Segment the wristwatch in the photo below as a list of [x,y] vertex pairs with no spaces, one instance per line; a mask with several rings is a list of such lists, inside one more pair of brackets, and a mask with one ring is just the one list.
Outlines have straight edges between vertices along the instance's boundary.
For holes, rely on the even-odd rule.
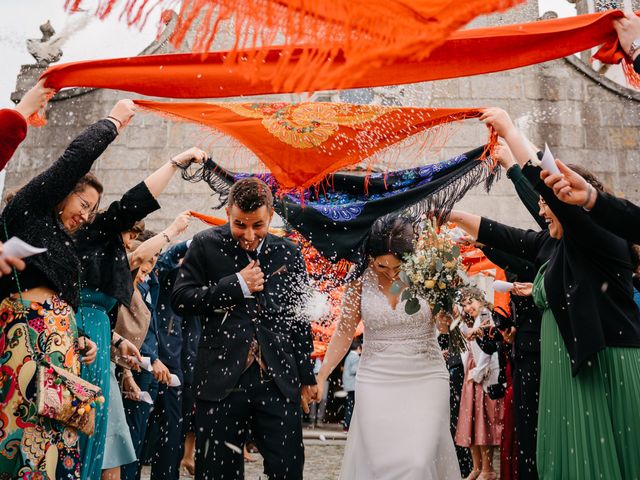
[[638,37],[631,43],[628,54],[630,58],[633,58],[634,54],[639,50],[640,50],[640,37]]

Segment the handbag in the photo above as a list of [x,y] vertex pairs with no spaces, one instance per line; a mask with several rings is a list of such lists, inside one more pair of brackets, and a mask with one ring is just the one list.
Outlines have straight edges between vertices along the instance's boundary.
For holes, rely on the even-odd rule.
[[[94,433],[95,425],[95,407],[97,403],[105,403],[101,388],[58,366],[51,363],[47,355],[34,351],[29,326],[24,327],[27,347],[32,359],[24,363],[19,373],[19,383],[24,399],[31,398],[27,395],[28,387],[35,376],[36,382],[35,400],[30,400],[35,403],[37,415],[57,421],[65,425],[76,429],[89,436]],[[20,304],[14,301],[16,311],[24,311],[25,307],[19,282],[17,269],[13,266],[13,273],[16,280]],[[4,222],[5,235],[8,239],[6,224]]]
[[[139,349],[140,349],[147,334],[151,319],[151,315],[138,289],[134,289],[129,308],[123,305],[119,305],[114,331],[121,336],[133,343]],[[117,364],[125,368],[129,369],[131,365],[121,360],[118,350],[111,346],[111,359]]]
[[76,429],[90,437],[94,432],[95,426],[95,407],[97,403],[104,403],[101,388],[60,367],[51,364],[43,359],[25,362],[20,373],[21,380],[30,374],[32,379],[35,375],[36,391],[33,401],[36,407],[36,411],[39,416],[49,418]]

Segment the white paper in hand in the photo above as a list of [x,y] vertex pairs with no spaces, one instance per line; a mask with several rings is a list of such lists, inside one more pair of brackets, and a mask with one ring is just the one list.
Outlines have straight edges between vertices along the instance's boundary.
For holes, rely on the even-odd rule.
[[169,387],[177,387],[181,385],[181,383],[178,377],[174,374],[170,374],[170,380]]
[[133,361],[139,365],[141,369],[151,372],[152,370],[151,364],[150,357],[141,357],[141,360],[136,359],[138,358],[133,357]]
[[454,229],[450,230],[450,233],[452,241],[456,243],[462,243],[467,235],[467,233],[459,227],[455,227]]
[[493,287],[494,291],[501,293],[504,293],[512,291],[515,285],[511,282],[503,281],[499,280],[495,280],[493,283]]
[[21,259],[47,251],[47,249],[35,247],[23,241],[17,237],[12,237],[4,243],[4,250],[0,257],[1,258],[12,256]]
[[152,398],[151,398],[150,394],[146,391],[142,391],[140,394],[139,401],[144,402],[149,404],[153,404]]
[[545,149],[541,163],[541,168],[548,171],[552,174],[559,174],[561,173],[559,169],[556,164],[555,159],[553,155],[550,151],[548,146],[545,142]]

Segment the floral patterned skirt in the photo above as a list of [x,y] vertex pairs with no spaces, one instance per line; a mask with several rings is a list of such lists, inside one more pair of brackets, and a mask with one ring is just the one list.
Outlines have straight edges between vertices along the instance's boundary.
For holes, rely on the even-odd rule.
[[77,431],[56,421],[37,415],[36,404],[30,400],[35,398],[35,381],[25,373],[21,374],[22,366],[31,359],[32,353],[42,353],[50,357],[50,362],[79,376],[80,370],[79,355],[76,347],[77,331],[72,308],[57,296],[42,303],[24,301],[23,309],[20,302],[6,297],[0,305],[0,480],[12,478],[29,479],[80,479],[80,464],[77,444],[78,436]]

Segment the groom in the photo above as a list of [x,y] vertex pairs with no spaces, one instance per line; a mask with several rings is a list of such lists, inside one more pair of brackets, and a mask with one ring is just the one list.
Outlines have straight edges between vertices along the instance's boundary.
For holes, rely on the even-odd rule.
[[248,178],[235,182],[230,191],[227,209],[228,225],[202,231],[194,237],[177,278],[172,297],[173,309],[181,315],[201,315],[202,331],[194,375],[196,450],[196,479],[244,479],[243,447],[249,431],[264,459],[264,472],[270,480],[302,479],[304,459],[300,405],[307,411],[309,401],[315,397],[317,389],[310,355],[313,348],[310,324],[302,313],[304,300],[303,288],[308,282],[303,258],[298,248],[291,242],[268,233],[273,213],[273,198],[269,187],[259,179]]

